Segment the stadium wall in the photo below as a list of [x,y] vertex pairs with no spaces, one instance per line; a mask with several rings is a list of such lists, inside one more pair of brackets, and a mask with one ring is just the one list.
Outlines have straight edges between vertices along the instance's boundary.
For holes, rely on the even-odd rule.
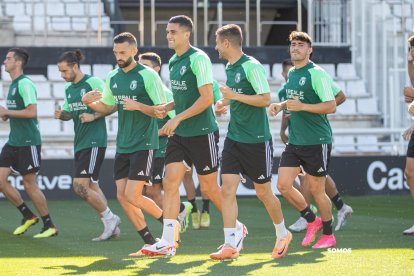
[[[409,194],[409,189],[404,175],[405,157],[401,156],[367,156],[363,157],[335,157],[331,160],[330,169],[330,174],[336,182],[339,192],[343,195],[363,196],[368,195],[384,195]],[[45,194],[48,199],[73,199],[77,197],[72,190],[72,182],[73,160],[44,160],[42,163],[42,168],[38,178],[38,184]],[[116,189],[112,174],[114,161],[113,159],[106,159],[102,166],[100,176],[100,184],[103,191],[108,198],[112,199],[116,199]],[[252,182],[247,179],[246,183],[241,183],[237,192],[238,196],[255,196],[255,191]],[[276,188],[277,178],[277,169],[279,162],[279,158],[274,158],[273,169],[272,188],[276,194],[280,195]],[[10,176],[9,179],[12,185],[22,192],[24,190],[21,176]],[[185,191],[181,185],[180,190],[180,194],[185,196]],[[198,182],[194,173],[195,182],[199,193]],[[26,194],[22,193],[23,197],[27,198]],[[0,200],[4,195],[0,193]]]

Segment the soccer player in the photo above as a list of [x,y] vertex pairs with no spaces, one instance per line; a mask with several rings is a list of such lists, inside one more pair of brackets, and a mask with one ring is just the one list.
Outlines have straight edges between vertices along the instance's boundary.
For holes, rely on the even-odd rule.
[[164,189],[164,198],[163,205],[170,207],[164,210],[164,226],[161,240],[152,246],[143,248],[143,252],[148,255],[175,255],[176,251],[173,232],[180,205],[179,187],[186,172],[194,165],[197,172],[199,181],[202,189],[221,213],[220,189],[217,183],[218,151],[218,145],[219,133],[212,106],[213,100],[212,83],[213,83],[211,62],[208,56],[202,51],[190,45],[190,38],[193,27],[192,21],[188,16],[180,15],[172,17],[167,25],[167,35],[168,47],[175,50],[175,54],[169,62],[171,90],[175,101],[156,107],[158,117],[164,117],[168,111],[175,109],[177,115],[166,123],[161,131],[170,136],[168,142],[166,156],[166,169],[163,183]]
[[[414,124],[408,128],[404,131],[403,135],[404,139],[409,140],[406,157],[405,174],[407,180],[407,184],[409,185],[412,199],[414,200],[414,137],[412,134],[414,130]],[[407,64],[409,77],[412,85],[414,86],[414,36],[411,36],[408,40],[410,46],[409,48],[410,50],[407,56]],[[409,104],[408,110],[412,117],[414,115],[414,105],[413,101],[414,97],[414,89],[411,87],[404,87],[404,96],[405,102]],[[414,224],[413,226],[403,231],[403,235],[414,235]]]
[[237,258],[241,249],[239,245],[243,240],[243,236],[237,236],[236,223],[238,211],[236,192],[243,173],[253,180],[257,196],[264,205],[274,225],[276,232],[276,242],[272,254],[272,258],[282,258],[286,253],[293,235],[285,228],[283,215],[280,202],[274,194],[271,187],[272,151],[272,139],[269,128],[269,124],[265,108],[270,104],[270,89],[267,81],[264,67],[255,59],[243,53],[242,46],[242,32],[239,26],[234,24],[229,24],[218,29],[216,33],[216,48],[220,58],[229,61],[226,67],[227,83],[221,85],[220,89],[224,99],[216,104],[220,106],[230,105],[230,120],[222,154],[222,165],[221,169],[222,179],[221,195],[222,199],[222,212],[224,228],[224,244],[218,252],[210,254],[211,259],[222,260]]
[[84,95],[81,102],[97,112],[107,114],[111,112],[116,104],[118,112],[118,126],[116,152],[114,168],[114,173],[117,190],[117,197],[124,211],[146,244],[154,244],[155,240],[145,222],[141,209],[161,222],[163,217],[162,211],[153,200],[141,194],[146,182],[150,180],[153,157],[153,151],[159,147],[157,121],[154,114],[154,105],[165,102],[161,79],[155,71],[134,61],[134,56],[138,53],[136,38],[130,33],[124,32],[114,37],[113,51],[119,67],[108,74],[104,90],[102,94],[98,90],[91,91]]
[[98,78],[83,73],[80,69],[80,61],[83,60],[83,54],[78,50],[65,52],[58,58],[58,67],[62,78],[67,82],[64,93],[64,100],[63,109],[59,106],[55,113],[55,118],[64,121],[73,120],[74,124],[75,137],[74,141],[75,161],[75,167],[73,183],[73,188],[77,195],[86,201],[99,214],[104,225],[104,232],[98,237],[91,240],[96,241],[101,241],[109,239],[113,236],[117,237],[121,234],[118,226],[120,223],[120,218],[116,215],[112,213],[108,206],[106,198],[99,186],[98,180],[100,168],[104,159],[107,143],[107,135],[105,118],[105,114],[94,112],[93,110],[82,103],[82,96],[88,91],[96,89],[103,92],[104,82]]
[[[323,234],[313,248],[323,248],[336,246],[336,241],[332,229],[332,223],[331,202],[325,192],[325,185],[330,156],[332,140],[332,131],[326,114],[336,112],[336,103],[331,88],[332,79],[324,70],[309,60],[312,51],[311,38],[307,33],[295,31],[289,35],[291,57],[294,67],[289,71],[288,80],[286,85],[287,101],[270,105],[270,113],[274,115],[286,107],[291,113],[289,123],[289,142],[281,156],[278,172],[278,189],[291,205],[298,210],[308,223],[306,235],[302,242],[302,246],[308,246],[312,244],[318,232],[323,228]],[[321,217],[317,217],[310,209],[302,194],[293,186],[294,180],[301,171],[301,167],[306,173],[310,191],[318,207]]]
[[[334,231],[338,231],[345,225],[347,218],[351,216],[354,210],[349,205],[345,204],[340,196],[335,183],[331,176],[327,175],[325,186],[325,190],[328,196],[334,204],[338,212],[337,217],[337,223]],[[315,208],[314,213],[316,208],[311,203],[311,194],[306,180],[306,176],[300,174],[299,177],[301,183],[300,187],[295,186],[304,196],[311,209]],[[280,133],[281,140],[286,144],[288,143],[288,138],[286,134],[286,130],[288,126],[288,121],[291,114],[286,110],[283,111]],[[335,97],[336,105],[338,106],[346,100],[346,96],[337,85],[335,82],[332,82],[332,91]],[[307,222],[302,216],[297,221],[289,227],[289,229],[296,232],[300,232],[306,229]],[[288,71],[293,67],[293,62],[289,59],[282,61],[282,68],[283,70],[281,74],[287,82]],[[286,90],[284,85],[279,89],[278,94],[279,100],[282,102],[286,100]]]
[[0,117],[5,121],[10,119],[10,130],[9,139],[2,149],[0,156],[0,190],[11,203],[16,206],[23,216],[22,223],[13,233],[15,235],[23,234],[28,228],[37,223],[39,219],[29,208],[23,200],[20,194],[10,183],[7,178],[14,170],[22,175],[24,188],[40,215],[44,225],[40,233],[34,236],[34,238],[44,238],[58,235],[58,231],[49,214],[46,199],[44,195],[37,185],[36,174],[40,170],[41,156],[41,139],[38,126],[37,115],[37,110],[36,89],[33,82],[24,74],[23,70],[29,59],[29,54],[25,49],[19,48],[13,48],[8,50],[6,57],[3,63],[5,66],[5,71],[9,73],[12,80],[7,97],[7,108],[0,105]]

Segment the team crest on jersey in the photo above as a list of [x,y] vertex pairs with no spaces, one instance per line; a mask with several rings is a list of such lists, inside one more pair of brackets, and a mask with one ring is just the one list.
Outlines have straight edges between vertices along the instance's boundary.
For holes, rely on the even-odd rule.
[[82,98],[86,93],[86,89],[81,89],[80,94]]
[[306,81],[306,78],[305,77],[301,77],[299,81],[299,83],[302,87],[305,83]]
[[138,81],[135,80],[131,81],[130,88],[131,90],[135,90],[137,87],[137,82]]
[[13,97],[16,93],[16,88],[13,88],[11,93]]
[[184,75],[187,69],[186,66],[182,66],[180,70],[180,74],[183,75]]
[[235,82],[238,83],[239,83],[241,78],[241,74],[240,73],[236,73],[235,78]]

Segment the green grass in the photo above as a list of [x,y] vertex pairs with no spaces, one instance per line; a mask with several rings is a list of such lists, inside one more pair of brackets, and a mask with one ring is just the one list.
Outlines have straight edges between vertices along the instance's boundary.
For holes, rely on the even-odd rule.
[[[403,275],[414,274],[414,237],[401,235],[402,231],[414,223],[414,209],[413,203],[408,196],[391,196],[389,197],[348,197],[344,200],[354,208],[354,214],[343,231],[336,233],[337,248],[351,248],[351,253],[333,253],[326,250],[314,250],[300,246],[304,233],[295,234],[287,256],[279,260],[270,259],[270,254],[275,242],[274,229],[262,205],[254,198],[239,199],[239,217],[248,226],[249,234],[245,241],[243,254],[236,260],[231,262],[217,262],[209,259],[208,254],[214,251],[223,241],[222,223],[220,215],[213,208],[211,229],[205,230],[190,230],[182,236],[182,246],[177,250],[177,255],[171,258],[128,258],[128,253],[134,252],[142,246],[142,242],[115,201],[110,202],[111,209],[120,215],[123,222],[121,225],[122,237],[118,240],[96,243],[89,240],[102,232],[101,222],[92,209],[83,201],[49,201],[49,207],[54,221],[59,229],[59,236],[51,238],[38,240],[31,237],[41,229],[41,222],[22,236],[15,236],[11,234],[20,221],[20,214],[8,201],[0,201],[0,275],[75,275],[79,274],[144,275],[152,274],[229,275],[284,275],[373,275]],[[286,224],[289,225],[297,219],[298,214],[282,199],[282,203]],[[150,228],[157,237],[161,235],[161,224],[153,219],[147,218]]]

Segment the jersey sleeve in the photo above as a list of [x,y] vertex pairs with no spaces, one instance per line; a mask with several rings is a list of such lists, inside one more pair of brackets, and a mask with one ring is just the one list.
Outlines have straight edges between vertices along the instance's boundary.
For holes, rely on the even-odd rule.
[[331,86],[333,95],[334,95],[335,98],[336,96],[341,90],[341,89],[337,83],[332,79],[331,79],[332,81]]
[[[173,101],[173,95],[171,91],[164,85],[163,86],[164,95],[166,99],[166,101],[167,103]],[[171,110],[168,112],[168,116],[171,118],[174,118],[176,115],[175,110]]]
[[200,53],[198,53],[194,55],[194,59],[190,57],[191,61],[191,68],[195,75],[197,80],[197,87],[200,87],[207,84],[211,84],[213,83],[212,70],[212,64],[208,56],[204,54]]
[[147,93],[154,104],[155,105],[160,105],[158,104],[166,103],[166,99],[164,94],[164,90],[162,81],[158,74],[153,70],[148,68],[149,69],[144,69],[139,72],[142,76],[144,81],[144,85]]
[[90,86],[92,90],[98,89],[98,91],[102,93],[104,90],[105,85],[104,81],[96,77],[91,77],[86,80],[86,81]]
[[110,84],[112,77],[116,72],[116,70],[114,70],[109,73],[105,83],[104,88],[102,93],[102,97],[101,102],[105,104],[110,106],[114,106],[116,104],[115,97],[114,97],[110,87]]
[[66,83],[65,85],[64,96],[64,102],[62,106],[62,110],[66,112],[70,112],[69,103],[68,105],[67,96],[67,91],[71,84],[70,83]]
[[315,92],[318,96],[322,102],[325,102],[334,100],[334,95],[332,91],[332,79],[324,70],[320,69],[310,69],[311,78],[312,82],[312,87]]
[[262,64],[254,62],[246,62],[246,63],[242,65],[245,71],[247,79],[251,84],[256,94],[261,94],[270,93],[270,88],[266,77],[266,73],[264,68]]
[[19,93],[23,100],[25,108],[26,106],[33,104],[37,104],[37,98],[36,100],[37,94],[36,89],[33,82],[30,79],[24,78],[19,81],[18,85],[18,89]]
[[282,102],[286,100],[287,100],[286,87],[285,88],[286,84],[285,84],[277,91],[278,97],[280,102]]
[[219,89],[219,85],[217,81],[215,80],[213,80],[213,98],[214,104],[221,99],[221,94]]

